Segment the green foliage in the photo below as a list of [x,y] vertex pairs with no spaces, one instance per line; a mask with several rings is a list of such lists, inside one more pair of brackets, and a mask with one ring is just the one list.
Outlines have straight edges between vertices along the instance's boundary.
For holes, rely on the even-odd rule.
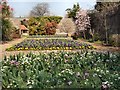
[[66,9],[68,17],[73,19],[74,21],[76,18],[76,12],[79,11],[80,7],[78,2],[77,4],[74,4],[72,9],[70,8]]
[[[120,2],[97,2],[95,6],[95,11],[93,11],[93,12],[89,14],[91,19],[91,29],[94,30],[93,37],[94,35],[94,39],[96,39],[96,38],[100,40],[105,42],[105,43],[109,45],[110,44],[113,42],[114,43],[111,39],[110,35],[111,36],[113,34],[118,34],[120,33],[119,30],[120,27],[119,22],[120,6]],[[113,45],[114,47],[114,44]]]
[[[29,30],[30,35],[44,35],[48,34],[46,32],[46,28],[48,31],[47,23],[54,22],[58,24],[62,18],[63,17],[56,16],[52,16],[46,17],[47,16],[43,17],[31,17],[28,22],[28,26],[30,31]],[[55,26],[55,28],[54,31],[56,28]],[[54,32],[54,34],[55,34],[55,33]]]
[[1,8],[2,16],[0,17],[2,24],[2,41],[8,41],[12,39],[11,32],[12,34],[12,24],[9,19],[11,17],[12,11],[13,9],[8,5],[6,1],[3,0],[1,3],[2,10]]
[[120,35],[118,34],[115,34],[111,35],[109,39],[109,43],[110,45],[120,47]]
[[120,54],[118,53],[110,53],[108,52],[102,53],[90,51],[83,51],[79,52],[60,52],[54,53],[56,52],[46,53],[40,53],[37,55],[36,55],[32,53],[26,54],[28,55],[22,54],[14,55],[7,58],[4,58],[4,60],[2,60],[2,70],[1,68],[3,75],[2,79],[2,84],[3,88],[41,88],[39,89],[48,88],[89,88],[100,89],[103,83],[107,83],[106,84],[109,88],[109,90],[119,90],[120,88],[119,84],[120,86],[119,79],[120,81],[119,72],[120,68],[119,66],[120,62],[119,57],[120,59]]
[[12,35],[11,37],[12,32],[11,29],[12,31],[12,26],[11,22],[7,19],[2,19],[2,39],[3,41],[7,41],[12,40]]

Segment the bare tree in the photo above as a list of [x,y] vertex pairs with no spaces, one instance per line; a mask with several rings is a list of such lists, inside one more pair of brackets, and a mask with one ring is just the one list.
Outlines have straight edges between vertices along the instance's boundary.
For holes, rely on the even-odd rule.
[[72,19],[70,18],[63,18],[60,23],[59,22],[58,29],[61,31],[59,32],[63,32],[71,34],[75,33],[75,31],[76,27]]
[[47,15],[49,14],[49,7],[48,3],[40,3],[38,4],[31,10],[30,15],[31,16],[35,17]]

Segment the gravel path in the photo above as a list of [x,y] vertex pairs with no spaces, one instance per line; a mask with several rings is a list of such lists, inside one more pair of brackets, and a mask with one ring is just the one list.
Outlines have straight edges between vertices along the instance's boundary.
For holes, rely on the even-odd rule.
[[[14,40],[4,44],[0,44],[0,60],[5,56],[3,55],[7,55],[7,51],[5,51],[5,49],[10,47],[24,40],[26,38],[21,38],[19,39],[14,39]],[[9,54],[12,54],[12,52],[9,52]]]
[[80,40],[77,41],[89,44],[93,46],[98,50],[96,51],[103,51],[116,52],[120,52],[120,47],[107,46],[104,46],[100,44],[92,43],[88,42],[85,40],[78,39]]

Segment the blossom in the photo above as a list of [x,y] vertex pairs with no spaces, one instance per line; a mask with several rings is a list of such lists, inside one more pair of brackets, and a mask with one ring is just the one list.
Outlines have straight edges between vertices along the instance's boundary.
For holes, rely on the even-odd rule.
[[102,82],[102,84],[101,89],[104,90],[108,90],[110,86],[107,80],[106,82]]
[[86,29],[90,27],[90,18],[87,14],[87,11],[85,10],[81,10],[83,9],[79,10],[76,14],[76,18],[77,18],[75,22],[76,26],[77,24],[78,32],[86,30],[88,30]]
[[13,60],[9,62],[11,63],[9,64],[12,64],[18,66],[19,64],[20,63],[14,60]]
[[77,72],[76,75],[77,76],[79,77],[80,76],[80,72]]
[[70,81],[69,80],[68,85],[71,85],[72,83],[72,81]]
[[11,12],[12,11],[15,9],[11,8]]

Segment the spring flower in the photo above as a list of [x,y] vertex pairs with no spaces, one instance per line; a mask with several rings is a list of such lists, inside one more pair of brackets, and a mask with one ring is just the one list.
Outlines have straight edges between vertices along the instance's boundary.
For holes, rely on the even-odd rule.
[[27,85],[31,84],[30,80],[28,80],[27,83]]
[[69,60],[65,60],[65,63],[69,62],[67,61]]
[[69,80],[68,85],[71,85],[72,83],[72,81],[70,81]]
[[120,80],[120,77],[117,78]]
[[11,8],[11,12],[12,11],[15,9]]
[[107,80],[106,82],[102,82],[102,84],[101,89],[104,90],[108,90],[110,86]]
[[77,76],[79,77],[80,76],[80,72],[77,72],[76,75]]

